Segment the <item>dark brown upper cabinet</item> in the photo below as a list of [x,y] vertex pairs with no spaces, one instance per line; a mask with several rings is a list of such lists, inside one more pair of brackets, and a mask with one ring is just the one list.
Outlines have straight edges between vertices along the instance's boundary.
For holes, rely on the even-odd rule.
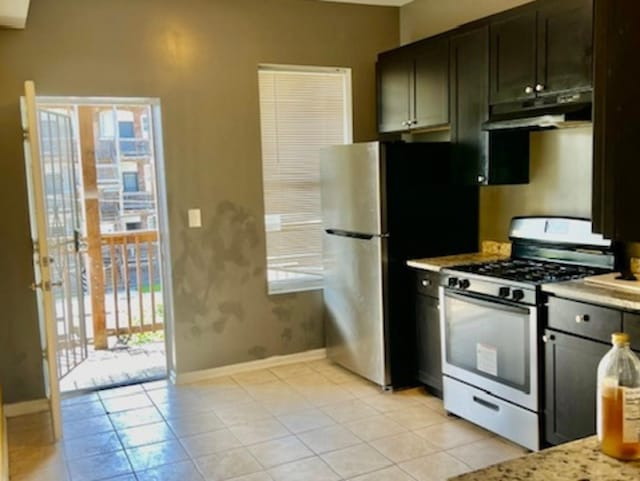
[[536,11],[528,8],[526,11],[492,22],[490,27],[491,37],[491,51],[490,55],[491,65],[490,100],[491,104],[510,102],[529,99],[535,97],[536,59]]
[[381,54],[376,65],[377,70],[378,112],[378,132],[393,132],[407,130],[409,127],[408,122],[411,116],[411,103],[413,95],[409,93],[413,89],[414,81],[414,74],[413,59],[407,49],[399,49],[390,54]]
[[415,63],[415,110],[412,128],[421,128],[445,125],[449,123],[449,38],[440,38],[434,40],[426,41],[419,44],[416,50]]
[[449,124],[449,38],[435,38],[418,42],[409,46],[379,55],[377,66],[378,96],[378,132],[383,133],[401,132],[416,129],[422,129]]
[[638,214],[638,180],[640,176],[640,162],[638,158],[640,98],[636,93],[640,76],[640,63],[636,60],[640,47],[640,2],[636,0],[595,0],[594,20],[595,53],[594,58],[594,142],[592,212],[594,230],[612,239],[622,241],[640,241],[640,222]]
[[593,0],[540,0],[524,7],[496,17],[491,23],[491,66],[490,99],[491,105],[531,100],[537,97],[567,92],[590,90],[592,83],[592,18]]
[[478,185],[527,183],[529,179],[529,133],[525,131],[503,132],[487,132],[480,127],[488,119],[489,103],[489,27],[486,25],[451,36],[450,44],[450,64],[451,68],[450,97],[452,158],[455,179],[464,184]]
[[571,91],[584,91],[592,88],[593,78],[593,0],[543,0],[538,2],[537,37],[537,75],[534,90],[541,95]]

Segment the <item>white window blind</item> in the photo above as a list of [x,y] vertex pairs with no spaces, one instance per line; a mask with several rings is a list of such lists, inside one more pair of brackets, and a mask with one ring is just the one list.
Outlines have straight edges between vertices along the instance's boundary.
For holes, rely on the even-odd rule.
[[266,235],[268,281],[270,293],[316,289],[322,287],[322,235],[319,176],[319,152],[322,147],[351,142],[351,113],[350,70],[336,69],[273,67],[259,67],[259,86],[262,144],[263,177]]

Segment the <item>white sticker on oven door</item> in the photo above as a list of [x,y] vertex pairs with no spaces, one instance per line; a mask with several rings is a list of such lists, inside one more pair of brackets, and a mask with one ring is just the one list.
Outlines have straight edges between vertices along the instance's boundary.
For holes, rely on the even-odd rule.
[[476,366],[478,370],[497,377],[498,366],[497,365],[497,350],[495,347],[481,343],[476,343]]

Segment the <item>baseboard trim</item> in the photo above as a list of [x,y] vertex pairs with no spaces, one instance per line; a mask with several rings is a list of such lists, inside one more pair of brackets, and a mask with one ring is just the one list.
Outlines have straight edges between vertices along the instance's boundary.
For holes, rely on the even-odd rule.
[[176,384],[185,384],[204,381],[218,377],[227,376],[258,369],[263,369],[300,362],[305,362],[323,359],[327,357],[325,348],[323,348],[286,355],[269,357],[269,358],[235,364],[209,369],[180,373],[170,372],[170,380]]
[[8,418],[48,411],[50,407],[48,399],[39,399],[28,401],[8,404],[4,405],[5,417]]

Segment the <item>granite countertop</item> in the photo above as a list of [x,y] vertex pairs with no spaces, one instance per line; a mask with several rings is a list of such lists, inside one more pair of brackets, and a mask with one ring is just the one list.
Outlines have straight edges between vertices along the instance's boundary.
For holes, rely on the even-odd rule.
[[603,305],[625,310],[640,311],[640,295],[627,290],[591,284],[583,280],[574,280],[570,281],[547,284],[542,286],[543,291],[549,293],[554,294],[560,297]]
[[442,269],[458,265],[483,262],[488,262],[507,258],[510,256],[493,253],[475,252],[477,253],[471,253],[420,259],[416,259],[407,261],[407,265],[415,268],[437,272],[438,272]]
[[640,477],[640,461],[626,462],[616,460],[601,453],[595,435],[587,438],[551,448],[498,464],[473,472],[451,478],[450,481],[637,481]]

